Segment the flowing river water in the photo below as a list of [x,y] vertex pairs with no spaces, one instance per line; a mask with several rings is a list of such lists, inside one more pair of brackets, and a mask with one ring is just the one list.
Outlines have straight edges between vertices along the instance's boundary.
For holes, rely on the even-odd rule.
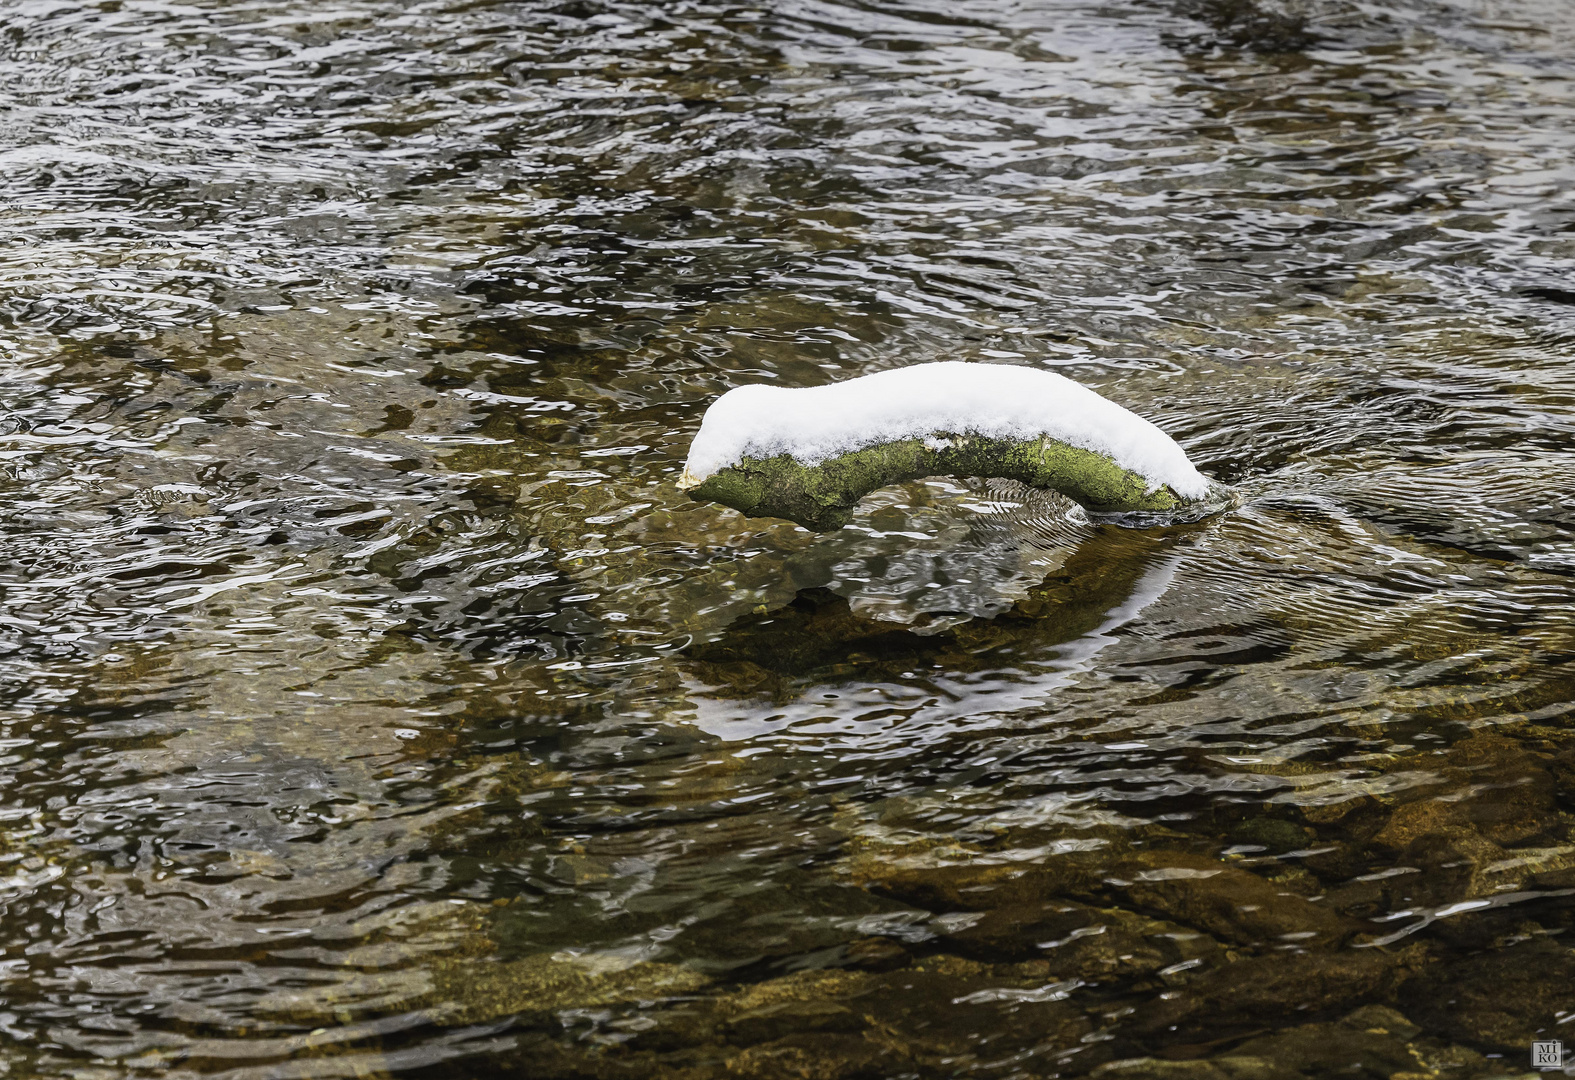
[[[0,25],[0,1072],[7,1076],[791,1078],[1118,1076],[1126,1080],[1523,1075],[1533,1040],[1574,1033],[1575,836],[1575,7],[1562,0],[767,0],[763,3],[449,0],[3,0]],[[708,401],[743,382],[805,387],[936,358],[1050,366],[1157,422],[1242,504],[1205,522],[1142,531],[1091,523],[1066,502],[1003,483],[931,479],[872,495],[849,528],[826,536],[692,502],[672,484]]]

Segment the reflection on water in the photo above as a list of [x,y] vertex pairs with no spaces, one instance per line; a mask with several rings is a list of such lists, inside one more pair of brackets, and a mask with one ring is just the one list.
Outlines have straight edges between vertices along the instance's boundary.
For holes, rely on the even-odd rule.
[[[848,1077],[1089,1074],[1217,1080],[1339,1075],[1459,1077],[1524,1072],[1529,1041],[1569,1018],[1575,885],[1575,312],[1568,274],[1575,251],[1575,8],[1552,0],[1212,0],[726,3],[16,0],[0,8],[0,484],[0,913],[0,1061],[12,1076]],[[1159,423],[1244,501],[1227,515],[1173,529],[1121,530],[1009,485],[930,481],[872,495],[850,530],[824,537],[691,502],[671,485],[707,401],[744,381],[806,386],[940,357],[1055,366]]]

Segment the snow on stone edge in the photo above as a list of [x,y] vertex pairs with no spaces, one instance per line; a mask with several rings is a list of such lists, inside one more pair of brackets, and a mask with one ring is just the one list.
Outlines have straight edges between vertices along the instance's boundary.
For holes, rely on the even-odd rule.
[[1208,482],[1194,467],[1180,446],[1158,427],[1082,385],[1050,371],[1017,366],[949,361],[910,366],[812,388],[787,388],[756,384],[734,388],[721,396],[708,409],[691,447],[681,483],[688,487],[745,458],[764,459],[786,453],[808,467],[855,450],[892,441],[948,433],[1016,440],[1045,436],[1104,455],[1149,481],[1151,491],[1165,484],[1183,498],[1200,498],[1207,494]]

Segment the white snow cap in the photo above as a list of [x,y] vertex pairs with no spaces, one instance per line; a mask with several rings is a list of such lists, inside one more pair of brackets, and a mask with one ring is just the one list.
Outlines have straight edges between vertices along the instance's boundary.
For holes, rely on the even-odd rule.
[[1209,486],[1178,444],[1155,425],[1076,382],[1046,370],[1016,366],[949,361],[904,367],[819,387],[787,388],[756,384],[733,388],[710,405],[692,444],[681,483],[689,487],[746,458],[765,459],[785,453],[809,467],[848,452],[893,441],[945,433],[1022,440],[1043,436],[1102,454],[1149,481],[1151,491],[1165,484],[1183,498],[1202,498]]

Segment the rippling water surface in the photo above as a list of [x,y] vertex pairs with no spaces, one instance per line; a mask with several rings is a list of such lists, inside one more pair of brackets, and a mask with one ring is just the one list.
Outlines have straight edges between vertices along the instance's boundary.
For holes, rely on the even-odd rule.
[[[716,3],[7,0],[0,7],[0,1070],[11,1076],[804,1078],[1111,1075],[1133,1080],[1524,1073],[1533,1036],[1558,1037],[1575,994],[1575,8],[1559,0],[1018,0]],[[672,485],[707,402],[742,382],[812,385],[941,357],[1055,367],[1159,423],[1244,504],[1205,523],[1145,531],[1092,525],[1060,500],[995,482],[931,481],[877,493],[848,530],[825,536],[691,502]]]

